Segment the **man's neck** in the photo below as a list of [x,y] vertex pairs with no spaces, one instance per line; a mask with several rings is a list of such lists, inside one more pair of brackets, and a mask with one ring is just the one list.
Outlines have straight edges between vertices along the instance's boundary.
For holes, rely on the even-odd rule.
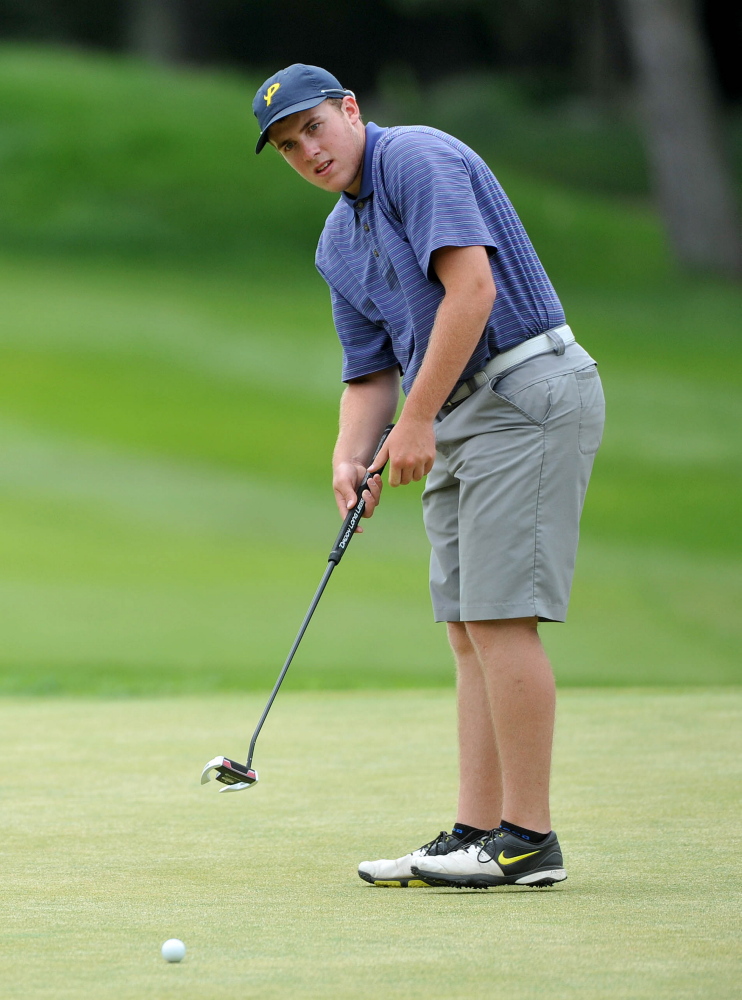
[[356,197],[360,191],[363,177],[366,143],[366,132],[365,125],[363,125],[363,143],[361,153],[359,169],[350,187],[346,189],[345,193],[352,198]]

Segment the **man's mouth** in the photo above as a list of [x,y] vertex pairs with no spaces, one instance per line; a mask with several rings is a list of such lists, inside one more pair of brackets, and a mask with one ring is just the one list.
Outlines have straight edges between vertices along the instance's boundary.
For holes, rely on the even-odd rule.
[[325,161],[321,164],[315,169],[315,174],[318,176],[324,176],[329,170],[333,162],[332,159]]

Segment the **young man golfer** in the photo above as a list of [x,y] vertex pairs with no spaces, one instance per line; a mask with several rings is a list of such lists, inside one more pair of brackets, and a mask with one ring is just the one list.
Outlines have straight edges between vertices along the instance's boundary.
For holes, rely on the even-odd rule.
[[[333,488],[342,517],[356,502],[356,491],[384,428],[394,417],[401,387],[407,397],[396,425],[370,469],[380,469],[388,459],[388,481],[392,488],[428,476],[423,502],[425,527],[431,544],[430,588],[436,621],[445,622],[458,669],[460,784],[456,825],[421,848],[399,858],[360,863],[359,876],[380,886],[550,884],[566,879],[561,850],[549,816],[549,783],[555,700],[554,679],[536,628],[539,621],[565,621],[577,545],[579,518],[604,419],[603,393],[594,360],[575,342],[555,292],[515,212],[488,166],[469,148],[444,132],[421,126],[382,128],[362,122],[355,96],[322,68],[296,63],[265,81],[252,104],[261,130],[256,153],[268,142],[307,182],[339,196],[317,246],[316,265],[330,287],[335,325],[343,348],[343,382],[339,435],[333,458]],[[365,496],[369,517],[379,501],[382,479],[375,475]]]

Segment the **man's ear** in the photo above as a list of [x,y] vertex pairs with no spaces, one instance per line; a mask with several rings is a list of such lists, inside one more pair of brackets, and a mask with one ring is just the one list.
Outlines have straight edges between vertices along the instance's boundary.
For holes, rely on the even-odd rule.
[[345,95],[342,100],[342,110],[347,116],[351,124],[354,125],[361,119],[360,109],[355,98],[349,95]]

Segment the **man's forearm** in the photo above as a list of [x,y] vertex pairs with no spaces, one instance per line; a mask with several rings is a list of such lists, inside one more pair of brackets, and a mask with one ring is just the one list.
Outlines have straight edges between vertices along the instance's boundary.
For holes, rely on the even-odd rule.
[[389,484],[394,487],[419,480],[432,469],[436,452],[434,419],[459,378],[482,335],[496,296],[496,289],[484,245],[468,247],[444,247],[434,252],[431,258],[437,275],[445,291],[438,310],[423,361],[396,425],[371,467],[375,471],[389,461]]
[[467,295],[448,293],[444,296],[438,311],[424,359],[403,409],[403,416],[431,422],[451,392],[472,355],[481,336],[492,308],[493,297],[486,292],[478,294]]
[[333,456],[333,467],[343,462],[353,462],[365,466],[369,464],[385,426],[393,420],[398,405],[400,380],[397,368],[375,374],[363,380],[349,384],[341,397],[339,434]]

